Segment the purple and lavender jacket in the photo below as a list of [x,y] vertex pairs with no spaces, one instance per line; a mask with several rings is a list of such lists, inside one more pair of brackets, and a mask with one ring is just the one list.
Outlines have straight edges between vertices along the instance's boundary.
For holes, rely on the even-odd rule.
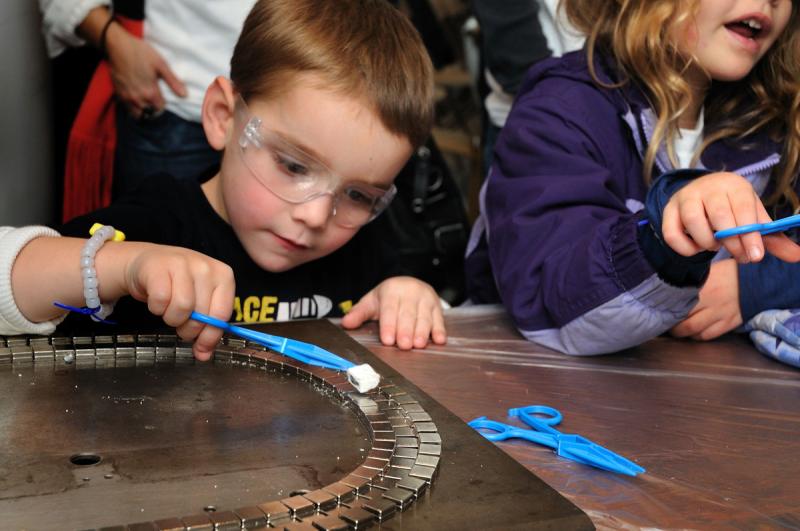
[[[642,241],[639,222],[651,200],[643,178],[642,161],[655,124],[655,115],[641,91],[630,83],[620,88],[601,88],[591,78],[583,50],[537,64],[529,72],[495,148],[495,162],[480,193],[481,214],[472,231],[466,265],[470,300],[476,303],[503,302],[521,333],[528,339],[559,351],[577,355],[603,354],[635,346],[666,331],[685,318],[696,301],[704,274],[695,282],[682,283],[668,282],[666,272],[676,264],[654,261]],[[780,146],[760,136],[747,142],[747,150],[726,140],[714,143],[704,151],[698,168],[714,171],[732,171],[747,178],[759,193],[763,193],[773,167],[780,162]],[[745,320],[766,307],[800,307],[800,294],[793,293],[795,303],[763,300],[764,290],[782,290],[762,284],[775,275],[764,273],[768,267],[784,275],[800,273],[800,269],[775,259],[740,268],[740,300]],[[657,158],[653,176],[666,179],[675,171],[662,146]],[[599,57],[596,70],[600,79],[609,84],[615,81],[614,69]],[[673,193],[677,188],[661,187]]]

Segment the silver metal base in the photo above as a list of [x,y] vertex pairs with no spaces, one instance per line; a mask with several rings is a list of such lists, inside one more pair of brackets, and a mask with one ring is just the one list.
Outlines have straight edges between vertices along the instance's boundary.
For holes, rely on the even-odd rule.
[[169,334],[61,338],[0,338],[0,527],[12,529],[252,529],[274,527],[333,529],[352,527],[359,529],[393,517],[426,493],[436,477],[442,453],[441,438],[434,423],[418,402],[402,389],[385,380],[377,390],[361,395],[348,383],[343,373],[306,365],[241,340],[226,339],[217,350],[212,364],[195,364],[190,345]]

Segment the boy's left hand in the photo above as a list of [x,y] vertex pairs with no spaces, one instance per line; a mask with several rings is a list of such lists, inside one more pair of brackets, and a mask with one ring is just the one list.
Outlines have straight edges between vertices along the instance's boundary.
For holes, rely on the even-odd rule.
[[696,340],[709,340],[714,339],[740,326],[743,322],[739,303],[738,274],[737,262],[733,259],[725,259],[712,263],[707,281],[700,290],[698,303],[690,312],[686,319],[671,329],[671,334],[676,337],[690,337]]
[[413,348],[425,348],[430,337],[437,344],[443,344],[447,341],[440,299],[434,289],[426,283],[412,277],[393,277],[384,281],[365,295],[342,319],[342,326],[346,328],[356,328],[368,320],[379,320],[379,325],[381,342],[386,345],[394,345],[403,350],[409,350]]

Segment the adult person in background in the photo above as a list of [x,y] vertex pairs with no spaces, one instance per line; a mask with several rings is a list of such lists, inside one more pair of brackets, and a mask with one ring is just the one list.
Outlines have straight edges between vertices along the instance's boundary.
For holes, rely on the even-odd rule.
[[195,178],[202,170],[219,162],[219,155],[208,145],[199,119],[204,92],[215,76],[228,73],[230,56],[244,20],[255,0],[149,0],[116,1],[113,6],[109,0],[39,0],[48,55],[56,57],[67,49],[88,43],[102,52],[105,60],[93,79],[71,132],[66,164],[64,214],[66,219],[104,205],[111,199],[137,187],[141,180],[153,173],[166,172],[181,178]]
[[551,56],[559,56],[582,47],[584,39],[558,12],[558,0],[472,0],[473,10],[480,27],[484,73],[488,94],[484,100],[485,122],[483,133],[483,167],[484,176],[492,164],[494,144],[501,129],[505,123],[515,96],[528,70],[534,63]]

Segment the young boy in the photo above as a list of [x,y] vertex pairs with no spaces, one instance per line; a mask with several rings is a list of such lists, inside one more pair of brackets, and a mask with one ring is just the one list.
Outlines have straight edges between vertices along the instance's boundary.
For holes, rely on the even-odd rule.
[[[379,319],[381,342],[405,349],[425,347],[430,337],[437,344],[446,340],[439,298],[429,284],[401,275],[376,252],[381,235],[366,224],[383,211],[395,192],[392,181],[413,151],[428,135],[432,119],[432,66],[420,38],[408,20],[385,0],[260,0],[246,20],[231,61],[231,79],[217,78],[207,89],[202,112],[203,126],[211,146],[224,152],[220,168],[210,171],[202,185],[181,182],[159,175],[113,206],[69,222],[62,233],[82,236],[95,221],[115,226],[131,239],[189,247],[231,265],[237,281],[233,320],[242,323],[344,315],[343,326],[355,327],[369,319]],[[128,326],[142,326],[145,313],[124,300],[113,317]]]

